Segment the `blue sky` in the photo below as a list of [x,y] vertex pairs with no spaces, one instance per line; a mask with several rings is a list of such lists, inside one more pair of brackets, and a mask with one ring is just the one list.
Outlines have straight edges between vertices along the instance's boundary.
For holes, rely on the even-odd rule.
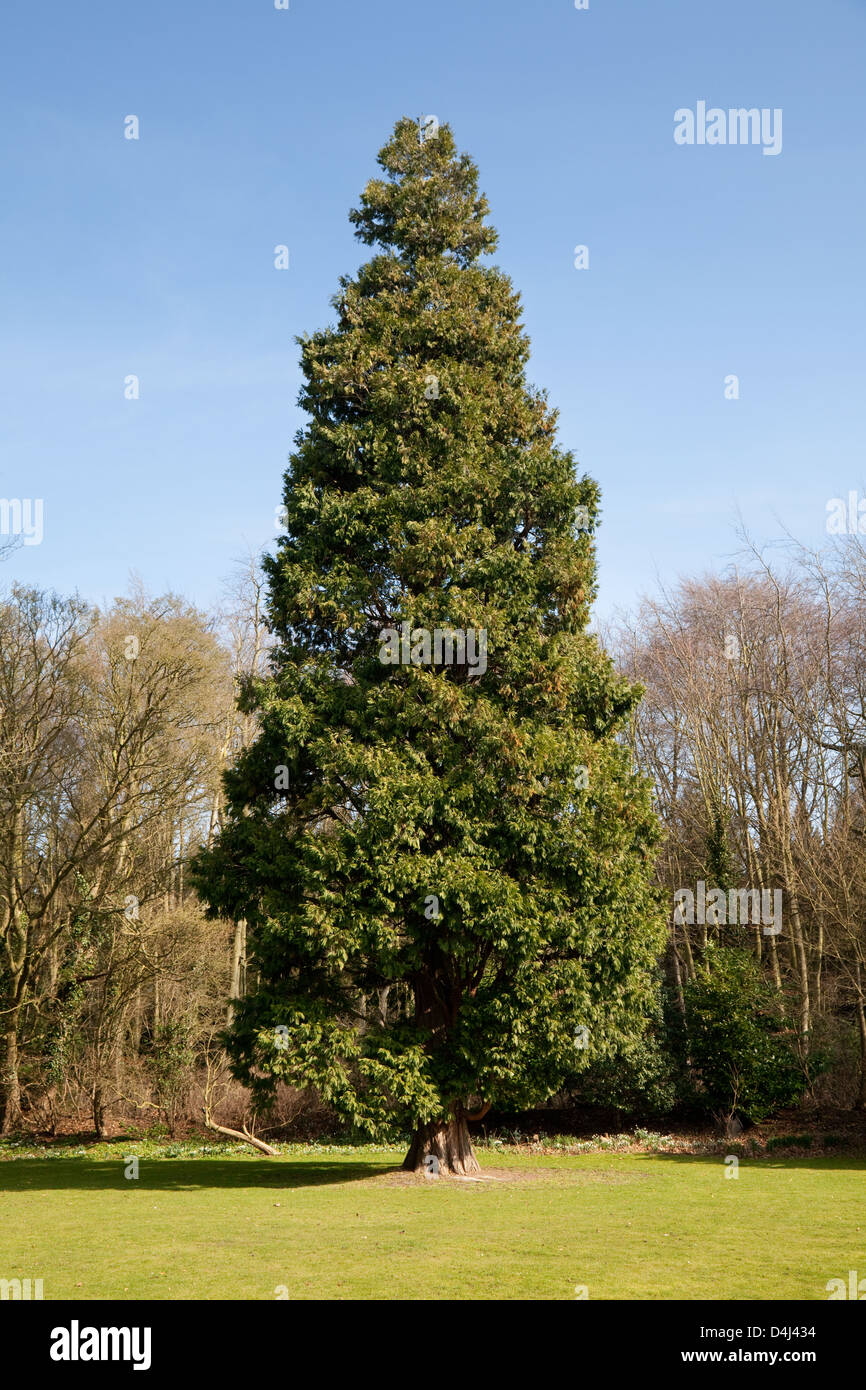
[[[560,410],[560,437],[603,488],[599,610],[602,617],[656,584],[722,564],[736,549],[736,510],[759,541],[789,531],[812,545],[824,541],[826,500],[865,485],[866,319],[864,299],[866,2],[855,0],[727,0],[593,0],[583,12],[570,0],[292,0],[287,12],[267,0],[151,0],[140,6],[46,2],[7,12],[0,65],[3,141],[0,237],[2,496],[44,498],[44,540],[21,548],[0,567],[0,583],[16,579],[101,601],[125,591],[131,569],[155,592],[172,588],[208,605],[237,556],[272,539],[286,457],[301,423],[296,334],[327,324],[338,279],[371,254],[354,239],[348,217],[397,118],[435,113],[476,160],[501,240],[496,258],[521,291],[533,352],[530,375]],[[754,146],[678,146],[673,139],[675,110],[708,106],[782,108],[783,148],[775,158]],[[274,245],[290,246],[290,270],[274,269]],[[573,268],[575,245],[589,246],[589,270]],[[140,139],[124,139],[124,117],[138,115]],[[124,399],[124,379],[139,376],[140,399]],[[739,376],[739,400],[724,399],[727,375]]]

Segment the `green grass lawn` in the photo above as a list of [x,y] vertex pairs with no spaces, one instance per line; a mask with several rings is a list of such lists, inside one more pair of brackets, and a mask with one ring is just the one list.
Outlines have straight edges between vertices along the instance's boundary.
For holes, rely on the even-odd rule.
[[243,1150],[189,1158],[141,1157],[138,1180],[125,1179],[123,1155],[148,1151],[129,1139],[76,1157],[23,1157],[0,1161],[0,1277],[43,1278],[45,1299],[275,1299],[278,1290],[291,1299],[575,1299],[577,1286],[587,1286],[589,1299],[827,1299],[826,1282],[857,1268],[866,1277],[866,1160],[844,1156],[741,1160],[738,1179],[726,1179],[722,1157],[600,1153],[548,1157],[482,1151],[482,1180],[419,1179],[400,1173],[398,1151],[293,1153],[270,1160]]

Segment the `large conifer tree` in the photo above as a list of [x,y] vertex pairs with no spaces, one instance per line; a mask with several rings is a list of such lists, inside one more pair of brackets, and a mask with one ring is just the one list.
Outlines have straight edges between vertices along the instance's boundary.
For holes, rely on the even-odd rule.
[[[520,302],[506,274],[481,260],[496,244],[473,164],[443,125],[434,136],[403,118],[378,158],[385,177],[369,182],[351,218],[361,241],[381,248],[335,296],[336,326],[300,339],[305,384],[299,401],[309,415],[285,476],[286,531],[267,566],[276,648],[273,675],[244,689],[243,704],[259,714],[261,733],[226,778],[227,812],[218,840],[197,862],[196,880],[211,913],[248,920],[252,989],[238,1007],[229,1043],[237,1074],[263,1093],[278,1079],[317,1087],[326,1100],[374,1136],[408,1126],[416,1132],[405,1166],[419,1169],[433,1153],[444,1171],[475,1168],[465,1120],[484,1106],[537,1104],[640,1017],[661,943],[660,913],[650,883],[654,823],[648,793],[616,737],[638,697],[586,630],[595,581],[592,537],[599,491],[555,440],[555,414],[524,378],[530,347],[520,324]],[[440,640],[448,630],[467,633],[466,648]]]

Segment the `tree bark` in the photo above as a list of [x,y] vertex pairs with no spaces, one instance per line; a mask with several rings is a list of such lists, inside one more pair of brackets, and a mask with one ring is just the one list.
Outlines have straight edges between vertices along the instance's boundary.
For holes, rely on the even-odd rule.
[[[795,953],[795,965],[799,973],[800,991],[800,1006],[799,1017],[801,1045],[808,1045],[811,1028],[811,1008],[808,963],[800,913],[798,896],[794,888],[789,888],[789,909],[792,932],[792,942]],[[788,881],[793,883],[793,871],[791,870]]]
[[[106,1139],[105,1118],[105,1109],[101,1084],[95,1084],[92,1096],[92,1114],[95,1134],[99,1141]],[[95,1065],[99,1065],[98,1058]]]
[[670,935],[668,944],[678,1007],[681,1015],[684,1020],[686,1013],[680,959],[676,939],[676,924],[670,924]]
[[858,1024],[860,1045],[859,1084],[858,1095],[854,1103],[854,1109],[866,1111],[866,1004],[861,985],[861,968],[859,958],[856,963],[856,978],[858,990],[857,1005]]
[[450,1119],[429,1122],[418,1126],[406,1157],[402,1166],[404,1170],[426,1175],[437,1172],[436,1165],[430,1162],[431,1157],[438,1161],[438,1174],[464,1176],[480,1172],[480,1166],[473,1150],[465,1113],[461,1107],[455,1111]]
[[227,1022],[230,1027],[234,1017],[234,1001],[240,998],[244,992],[244,974],[246,950],[246,919],[238,919],[235,924],[231,971],[230,998],[227,1014]]
[[0,1122],[0,1134],[7,1136],[16,1130],[21,1120],[21,1097],[18,1064],[18,1019],[16,1010],[7,1020],[5,1036],[0,1041],[2,1048],[2,1061],[0,1061],[0,1103],[2,1103],[2,1122]]

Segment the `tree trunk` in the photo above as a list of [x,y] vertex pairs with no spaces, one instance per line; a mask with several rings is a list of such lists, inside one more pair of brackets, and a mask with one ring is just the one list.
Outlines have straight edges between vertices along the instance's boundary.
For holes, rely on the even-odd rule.
[[687,925],[683,923],[683,930],[682,934],[686,960],[686,978],[689,982],[695,978],[695,967],[693,954]]
[[239,999],[244,993],[244,975],[246,951],[246,919],[238,919],[235,925],[232,959],[229,1003],[227,1013],[227,1022],[230,1027],[234,1017],[234,1000]]
[[[807,957],[797,894],[790,888],[789,893],[789,908],[792,931],[792,942],[795,953],[795,965],[798,970],[800,987],[800,1038],[801,1046],[807,1046],[811,1029],[811,1015],[810,986]],[[793,872],[788,880],[793,882]]]
[[105,1110],[102,1086],[98,1082],[94,1087],[92,1095],[92,1113],[94,1128],[97,1139],[101,1141],[106,1138],[105,1119]]
[[3,1055],[0,1064],[0,1103],[2,1103],[2,1123],[0,1123],[0,1133],[4,1136],[9,1135],[19,1126],[21,1119],[21,1098],[18,1063],[18,1022],[17,1013],[12,1013],[7,1020],[5,1036],[0,1043]]
[[859,958],[856,964],[856,976],[858,989],[857,1010],[860,1046],[859,1087],[858,1095],[854,1103],[854,1109],[866,1111],[866,1005],[861,986],[861,969]]
[[683,1020],[686,1014],[680,959],[676,941],[676,927],[672,924],[669,942],[669,953],[674,981],[678,1007]]
[[449,1120],[435,1121],[419,1125],[407,1155],[402,1166],[404,1170],[427,1175],[435,1174],[463,1176],[478,1173],[480,1168],[472,1146],[465,1114],[461,1107]]

